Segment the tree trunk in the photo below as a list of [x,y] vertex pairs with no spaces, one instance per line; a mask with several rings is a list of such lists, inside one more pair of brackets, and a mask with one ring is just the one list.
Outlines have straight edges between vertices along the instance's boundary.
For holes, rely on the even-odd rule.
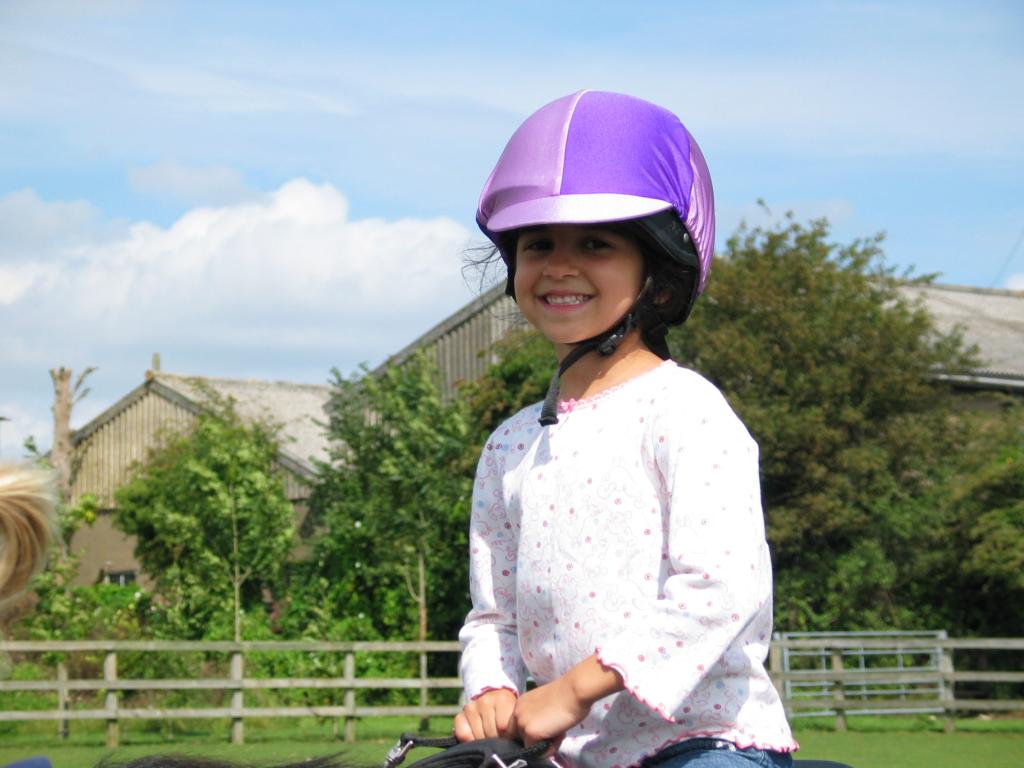
[[54,400],[52,408],[54,418],[53,427],[53,439],[50,457],[51,463],[56,474],[57,486],[63,503],[70,503],[71,487],[71,463],[70,422],[73,403],[71,383],[72,371],[64,366],[49,370],[54,388]]
[[234,636],[235,642],[241,642],[240,597],[240,590],[241,580],[239,559],[238,530],[237,517],[234,507],[234,499],[232,499],[232,534],[233,562],[234,576],[233,580],[234,586]]
[[71,432],[70,423],[74,405],[89,393],[89,389],[85,387],[85,380],[97,369],[92,366],[86,367],[71,386],[72,370],[63,366],[50,370],[54,391],[54,402],[52,408],[54,418],[53,439],[50,457],[51,464],[57,476],[57,489],[64,504],[71,504],[71,491],[74,480],[75,468],[70,437]]
[[418,601],[419,627],[418,638],[421,643],[427,639],[427,621],[428,615],[427,611],[426,590],[425,558],[424,554],[421,550],[418,554]]
[[[419,550],[417,559],[418,575],[418,595],[417,599],[419,624],[418,631],[418,640],[423,643],[427,638],[427,617],[425,557],[423,551]],[[420,673],[421,679],[424,683],[427,675],[426,662],[426,654],[420,651]],[[426,707],[428,702],[426,685],[420,687],[420,707]],[[428,732],[430,727],[429,717],[423,716],[418,727],[421,733]]]
[[[54,389],[53,416],[53,439],[49,460],[56,476],[58,499],[58,517],[63,520],[65,505],[70,505],[76,465],[72,454],[70,422],[74,405],[89,392],[83,388],[86,379],[96,368],[88,367],[81,373],[72,387],[72,370],[62,366],[49,370]],[[67,594],[77,569],[77,563],[71,556],[71,545],[75,530],[61,526],[61,534],[58,538],[59,544],[59,561],[63,566],[57,569],[57,586]]]

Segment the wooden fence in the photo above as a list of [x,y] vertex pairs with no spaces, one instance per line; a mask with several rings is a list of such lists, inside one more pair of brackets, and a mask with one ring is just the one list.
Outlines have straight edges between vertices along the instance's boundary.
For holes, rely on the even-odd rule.
[[[44,680],[0,680],[0,693],[23,691],[57,693],[57,708],[0,712],[0,721],[58,721],[58,734],[65,736],[71,720],[101,720],[107,722],[107,745],[113,747],[119,742],[119,722],[129,720],[156,720],[228,718],[231,722],[230,736],[232,743],[243,743],[245,718],[283,718],[300,717],[341,718],[346,741],[354,741],[356,720],[372,716],[453,716],[460,710],[460,704],[430,705],[427,692],[440,689],[461,690],[461,681],[456,677],[434,678],[427,676],[427,656],[433,653],[458,654],[459,648],[456,642],[239,642],[95,641],[66,641],[34,642],[6,642],[0,649],[12,654],[103,654],[102,679],[69,679],[67,661],[54,663],[55,678]],[[118,655],[131,652],[223,654],[229,656],[228,676],[198,679],[125,679],[118,677]],[[247,654],[297,652],[344,655],[342,677],[277,678],[247,677],[245,659]],[[218,691],[231,693],[229,706],[191,707],[124,707],[119,694],[139,691],[154,692],[185,691]],[[340,691],[344,702],[339,705],[280,706],[245,706],[245,692],[276,689]],[[357,655],[371,653],[413,653],[419,656],[419,676],[403,678],[357,677]],[[356,702],[357,690],[380,690],[413,689],[419,691],[418,705],[363,705]],[[72,692],[102,693],[104,707],[83,709],[71,707]]]
[[[73,641],[65,642],[8,642],[0,650],[26,658],[46,653],[59,656],[49,680],[0,680],[0,694],[29,691],[56,694],[56,708],[0,711],[0,721],[57,721],[59,734],[66,735],[70,720],[106,720],[108,746],[117,746],[121,721],[214,718],[229,718],[231,742],[243,742],[245,718],[321,717],[338,719],[344,726],[345,740],[354,740],[357,719],[372,716],[453,716],[460,704],[430,704],[428,693],[434,690],[459,690],[461,681],[453,677],[428,677],[428,654],[458,654],[458,645],[453,642],[221,642]],[[789,690],[788,682],[821,682],[817,692],[784,698],[789,714],[824,710],[835,715],[836,729],[846,730],[846,717],[867,711],[899,711],[924,705],[942,713],[949,731],[958,712],[1024,711],[1024,698],[956,698],[955,686],[959,683],[1009,684],[1018,688],[1024,683],[1024,672],[1019,664],[1009,671],[957,669],[953,654],[967,650],[998,654],[1024,652],[1024,639],[873,638],[835,637],[831,638],[777,638],[771,645],[770,665],[773,679],[780,692]],[[196,679],[123,679],[118,676],[118,653],[222,654],[228,657],[227,676]],[[285,652],[339,654],[343,656],[342,677],[274,678],[245,676],[247,654]],[[124,693],[167,691],[219,691],[231,697],[228,705],[201,707],[124,706]],[[843,659],[866,648],[909,657],[938,649],[940,663],[932,669],[847,669]],[[338,691],[343,703],[319,706],[246,706],[245,692],[276,689]],[[420,675],[403,678],[356,676],[358,655],[382,653],[418,654]],[[368,705],[357,702],[356,691],[377,690],[418,690],[418,704],[400,705]],[[66,659],[72,654],[102,654],[102,679],[70,679]],[[782,660],[785,649],[811,651],[828,662],[826,669],[785,669]],[[72,693],[102,695],[103,707],[76,708]]]

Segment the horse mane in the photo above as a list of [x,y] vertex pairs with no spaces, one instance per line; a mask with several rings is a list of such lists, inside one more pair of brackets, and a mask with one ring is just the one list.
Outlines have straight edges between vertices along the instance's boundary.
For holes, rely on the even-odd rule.
[[48,548],[56,533],[55,500],[50,473],[29,465],[0,464],[0,605],[8,601],[24,589],[28,582],[44,565]]

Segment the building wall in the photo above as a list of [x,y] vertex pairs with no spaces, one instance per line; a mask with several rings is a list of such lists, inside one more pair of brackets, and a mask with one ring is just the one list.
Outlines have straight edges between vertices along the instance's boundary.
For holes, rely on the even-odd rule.
[[440,336],[433,344],[437,364],[441,371],[445,390],[449,392],[460,382],[474,380],[483,374],[487,367],[496,361],[490,350],[495,342],[502,338],[513,326],[522,321],[513,301],[503,296],[499,300]]
[[141,398],[129,404],[115,417],[101,426],[76,446],[74,460],[78,467],[72,484],[71,503],[77,503],[83,494],[90,493],[98,497],[100,509],[111,509],[114,505],[114,492],[129,479],[133,465],[144,462],[168,431],[179,432],[186,430],[194,421],[194,416],[183,406],[146,391]]
[[134,555],[135,537],[124,533],[113,526],[113,516],[110,510],[103,510],[97,517],[93,525],[81,527],[72,540],[71,549],[79,558],[79,569],[75,584],[84,585],[93,584],[117,574],[132,573],[132,578],[142,586],[147,587],[151,584],[151,580],[141,569]]
[[[183,433],[195,422],[195,415],[188,407],[153,392],[147,387],[140,397],[129,396],[119,412],[76,445],[74,460],[78,468],[72,486],[71,502],[76,504],[85,493],[97,496],[100,512],[92,526],[81,526],[71,541],[71,548],[80,558],[76,584],[94,584],[111,574],[133,573],[142,587],[151,583],[134,556],[135,538],[120,531],[113,526],[114,492],[129,480],[134,467],[145,462],[152,451],[160,446],[166,435]],[[282,470],[286,496],[295,504],[297,529],[301,526],[307,513],[305,501],[309,495],[309,486],[292,472]],[[309,557],[308,545],[299,538],[295,554],[297,558]]]

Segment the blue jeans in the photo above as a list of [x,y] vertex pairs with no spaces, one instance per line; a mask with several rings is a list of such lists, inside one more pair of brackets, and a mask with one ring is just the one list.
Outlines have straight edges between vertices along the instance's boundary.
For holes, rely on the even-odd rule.
[[22,759],[6,765],[5,768],[53,768],[49,758],[42,756],[35,756],[28,758]]
[[740,749],[729,742],[712,738],[692,738],[670,745],[641,763],[643,768],[704,768],[792,768],[793,762],[791,754],[764,750],[755,748]]

